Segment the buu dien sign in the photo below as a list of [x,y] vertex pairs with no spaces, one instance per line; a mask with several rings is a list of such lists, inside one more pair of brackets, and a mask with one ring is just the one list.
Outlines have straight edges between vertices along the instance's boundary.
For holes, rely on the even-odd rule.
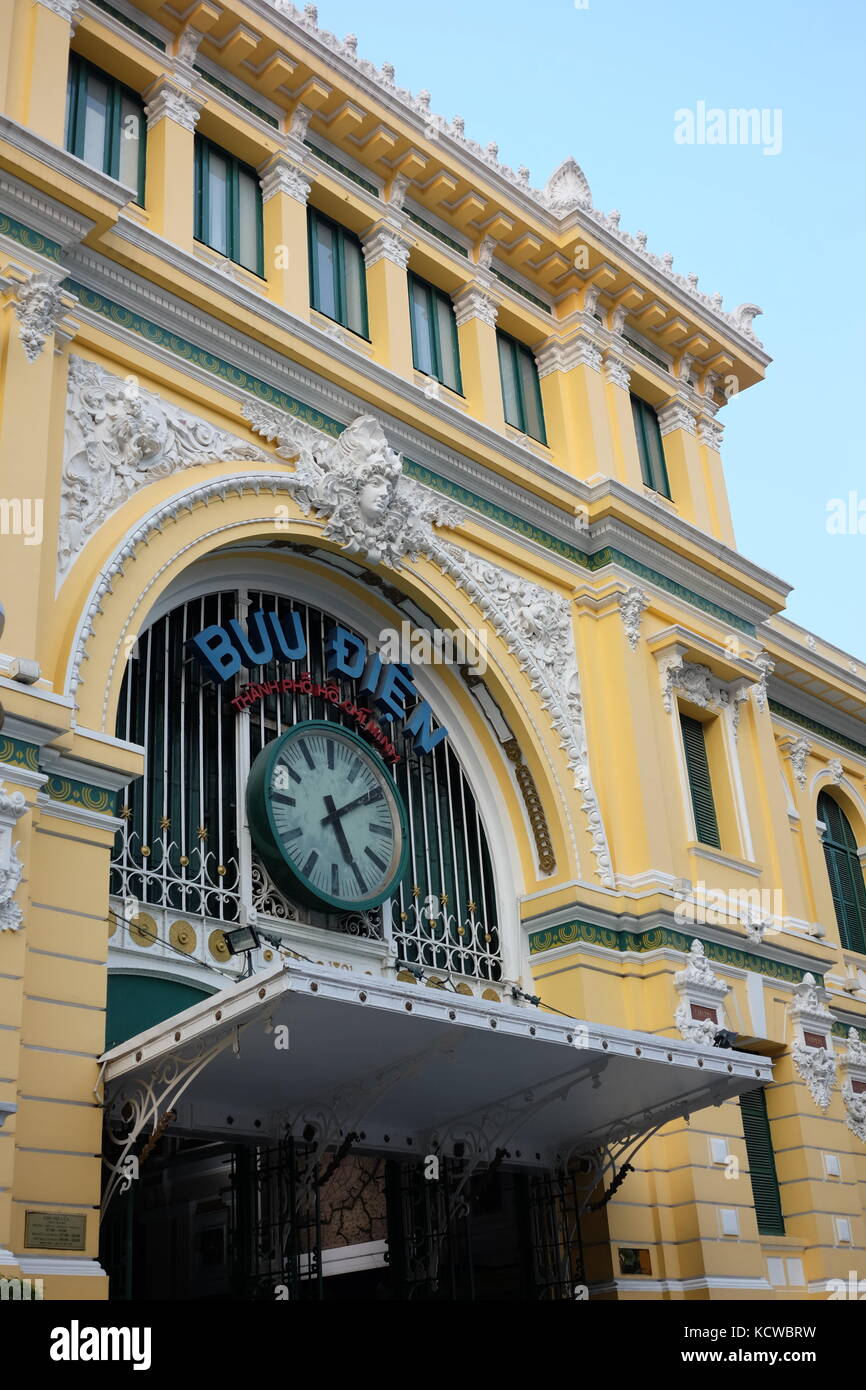
[[[362,639],[337,623],[327,633],[326,658],[328,675],[357,681],[357,695],[370,695],[384,721],[403,720],[404,730],[420,753],[428,753],[448,736],[445,727],[433,728],[433,712],[430,704],[419,696],[409,664],[385,662],[376,651],[370,651]],[[243,667],[262,667],[275,660],[305,662],[309,652],[300,616],[295,610],[282,616],[274,612],[258,611],[252,614],[246,630],[234,617],[223,626],[212,624],[190,639],[190,648],[218,684],[231,679]],[[260,699],[265,686],[270,694],[285,688],[317,693],[307,672],[299,681],[270,681],[256,688]],[[243,708],[243,696],[232,703]]]

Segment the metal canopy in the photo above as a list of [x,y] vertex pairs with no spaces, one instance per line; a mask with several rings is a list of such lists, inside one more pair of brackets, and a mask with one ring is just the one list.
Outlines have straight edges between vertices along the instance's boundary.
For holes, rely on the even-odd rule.
[[203,1133],[269,1141],[291,1134],[314,1139],[320,1154],[356,1134],[353,1148],[411,1155],[462,1153],[476,1162],[492,1159],[549,1168],[582,1154],[646,1134],[670,1120],[721,1102],[772,1080],[772,1063],[766,1058],[555,1016],[531,1006],[483,1001],[439,989],[366,976],[290,960],[263,974],[240,982],[109,1051],[101,1059],[110,1130],[119,1128],[121,1155],[134,1152],[139,1134]]

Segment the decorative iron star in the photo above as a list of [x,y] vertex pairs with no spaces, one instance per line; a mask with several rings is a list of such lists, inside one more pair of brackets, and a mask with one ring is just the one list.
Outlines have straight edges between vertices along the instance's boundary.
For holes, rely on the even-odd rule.
[[160,828],[163,830],[167,830],[170,828],[171,822],[169,817],[163,816],[160,820]]
[[199,839],[203,841],[208,838],[208,830],[204,825],[200,825],[197,829],[197,834]]
[[470,900],[467,904],[467,910],[472,914],[476,912],[477,908],[477,902]]
[[119,815],[126,820],[131,819],[133,814],[131,806],[125,804],[120,810]]

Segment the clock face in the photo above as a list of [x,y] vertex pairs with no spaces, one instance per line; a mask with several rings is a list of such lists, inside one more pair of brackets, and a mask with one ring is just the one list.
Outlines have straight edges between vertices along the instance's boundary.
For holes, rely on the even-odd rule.
[[296,726],[264,748],[251,769],[247,792],[248,817],[253,841],[280,884],[285,883],[291,895],[307,903],[347,911],[371,908],[383,902],[393,891],[405,872],[408,850],[405,813],[394,780],[379,757],[356,734],[328,721],[309,721]]

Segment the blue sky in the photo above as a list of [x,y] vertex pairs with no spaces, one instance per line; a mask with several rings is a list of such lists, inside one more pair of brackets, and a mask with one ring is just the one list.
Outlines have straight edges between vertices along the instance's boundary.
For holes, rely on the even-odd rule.
[[[538,187],[567,154],[574,154],[588,178],[596,208],[620,211],[623,230],[648,232],[650,250],[673,253],[675,270],[699,274],[701,290],[722,292],[727,309],[751,301],[765,310],[754,326],[773,360],[765,382],[735,398],[720,414],[727,428],[723,452],[739,549],[751,559],[794,585],[787,612],[793,620],[860,657],[866,657],[861,591],[866,563],[866,534],[828,534],[827,505],[832,498],[866,497],[863,441],[854,431],[853,406],[861,404],[859,326],[852,303],[866,218],[863,97],[866,8],[859,0],[733,0],[713,9],[682,0],[593,0],[582,10],[571,0],[470,0],[439,0],[430,6],[321,0],[318,22],[338,34],[357,33],[360,56],[395,63],[399,85],[432,93],[431,109],[445,116],[464,115],[467,133],[483,144],[496,140],[504,163],[529,166]],[[782,110],[782,147],[777,155],[764,155],[760,146],[685,145],[674,142],[675,112],[701,101],[709,107]]]

